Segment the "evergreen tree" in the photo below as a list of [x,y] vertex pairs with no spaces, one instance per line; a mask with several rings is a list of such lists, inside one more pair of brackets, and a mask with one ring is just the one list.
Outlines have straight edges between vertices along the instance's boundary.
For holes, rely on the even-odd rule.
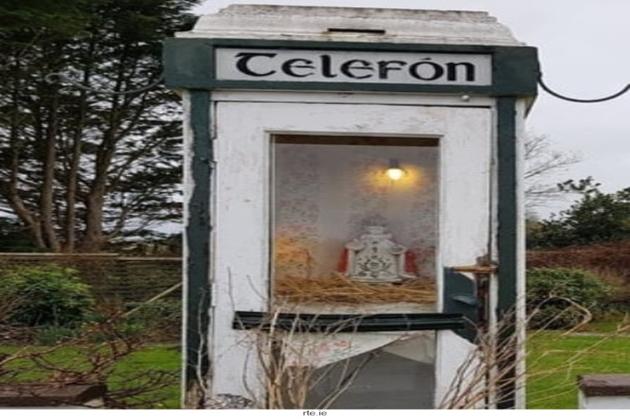
[[618,191],[614,193],[605,193],[599,190],[599,184],[594,183],[591,177],[577,182],[569,181],[560,185],[560,189],[569,190],[581,194],[581,198],[574,203],[569,209],[562,212],[558,216],[539,222],[528,228],[528,246],[532,248],[550,248],[577,245],[585,245],[622,240],[630,240],[630,187]]
[[159,84],[149,89],[115,96],[75,88],[59,80],[45,77],[52,73],[61,73],[97,90],[132,91],[159,80],[161,65],[161,41],[175,32],[191,28],[193,17],[187,12],[197,1],[181,0],[22,0],[5,3],[0,7],[0,76],[3,80],[0,96],[0,210],[15,215],[29,232],[37,248],[55,251],[100,251],[114,238],[146,231],[151,226],[180,217],[181,211],[177,196],[181,173],[181,118],[178,97]]

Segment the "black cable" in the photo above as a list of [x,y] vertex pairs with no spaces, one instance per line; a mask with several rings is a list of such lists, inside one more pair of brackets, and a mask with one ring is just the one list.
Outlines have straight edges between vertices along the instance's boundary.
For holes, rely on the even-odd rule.
[[581,103],[595,103],[608,101],[619,97],[630,91],[630,84],[627,85],[622,89],[616,93],[602,98],[589,99],[573,98],[559,94],[550,89],[543,81],[542,74],[539,75],[538,82],[542,89],[551,95],[557,98],[568,101],[572,102]]

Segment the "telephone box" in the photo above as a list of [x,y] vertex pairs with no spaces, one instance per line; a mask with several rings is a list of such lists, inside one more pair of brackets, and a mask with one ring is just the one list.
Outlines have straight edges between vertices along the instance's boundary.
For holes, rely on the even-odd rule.
[[[471,398],[454,395],[467,385],[471,394],[487,384],[488,394],[471,406],[520,407],[524,326],[524,240],[521,136],[526,115],[536,95],[538,65],[536,49],[516,41],[508,29],[483,12],[243,5],[234,5],[200,18],[193,29],[165,42],[165,83],[183,95],[185,130],[185,380],[188,399],[205,398],[210,406],[238,401],[251,406],[277,408],[442,408]],[[498,383],[489,383],[499,366],[489,368],[477,385],[461,369],[493,330],[501,347],[513,346]],[[515,338],[500,343],[502,333]]]

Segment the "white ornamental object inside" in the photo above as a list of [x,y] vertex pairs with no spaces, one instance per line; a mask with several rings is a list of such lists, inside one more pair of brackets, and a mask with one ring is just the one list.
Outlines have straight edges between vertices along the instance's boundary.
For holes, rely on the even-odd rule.
[[348,268],[346,274],[350,279],[368,282],[398,282],[416,277],[414,275],[405,272],[406,247],[396,243],[392,239],[392,234],[387,232],[385,226],[368,226],[366,233],[346,244],[348,252]]

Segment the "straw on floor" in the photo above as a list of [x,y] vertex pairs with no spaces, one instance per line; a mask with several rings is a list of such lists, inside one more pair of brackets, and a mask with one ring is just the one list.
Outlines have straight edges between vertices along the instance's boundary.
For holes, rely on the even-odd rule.
[[275,297],[293,303],[343,303],[350,304],[373,303],[407,303],[428,304],[436,302],[435,280],[429,279],[421,279],[405,281],[399,284],[375,283],[369,283],[351,280],[341,275],[336,275],[325,278],[309,279],[290,277],[285,277],[275,280]]

